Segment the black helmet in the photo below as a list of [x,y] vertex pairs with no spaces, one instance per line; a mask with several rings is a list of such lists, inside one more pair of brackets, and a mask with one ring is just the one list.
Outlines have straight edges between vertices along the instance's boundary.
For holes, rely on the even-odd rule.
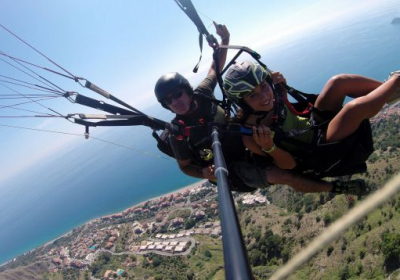
[[192,95],[193,91],[193,89],[190,84],[188,80],[180,74],[176,72],[172,72],[164,75],[159,78],[156,84],[154,89],[157,100],[165,107],[167,108],[162,102],[166,95],[167,95],[176,90],[186,88],[189,95]]

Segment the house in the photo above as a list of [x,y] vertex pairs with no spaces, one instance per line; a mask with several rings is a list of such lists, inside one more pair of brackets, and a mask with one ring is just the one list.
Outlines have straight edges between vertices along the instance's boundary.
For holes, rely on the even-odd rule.
[[164,250],[166,252],[172,252],[174,247],[172,246],[166,246]]
[[221,236],[221,230],[219,229],[213,229],[210,235],[213,237],[217,237]]
[[107,242],[104,248],[107,249],[111,249],[113,247],[113,243],[109,242]]
[[145,245],[143,245],[139,247],[139,251],[142,251],[147,249],[147,246]]
[[103,276],[102,280],[103,279],[107,279],[106,280],[110,279],[114,279],[113,276],[113,275],[117,275],[117,273],[115,271],[111,270],[107,270]]
[[186,247],[188,243],[187,241],[181,241],[183,242],[179,242],[178,246]]
[[150,208],[151,211],[157,211],[159,208],[159,206],[157,205],[152,205]]
[[160,213],[156,215],[155,221],[157,222],[161,222],[163,219],[163,215]]
[[161,251],[163,250],[165,246],[161,244],[159,245],[157,245],[155,249]]
[[213,224],[212,222],[209,222],[205,223],[204,227],[206,228],[210,228],[214,225]]
[[196,220],[200,220],[200,219],[204,218],[205,214],[205,212],[203,211],[196,211],[194,215]]
[[184,220],[183,218],[179,217],[176,218],[171,221],[171,224],[176,227],[177,226],[179,226],[183,224]]
[[52,263],[56,265],[56,266],[60,266],[62,264],[62,260],[59,258],[53,258],[52,261]]
[[82,269],[86,267],[86,264],[83,263],[79,261],[71,261],[70,264],[71,267],[76,267],[74,268]]
[[182,246],[177,246],[174,251],[175,252],[184,252],[185,250],[186,249]]
[[108,240],[108,242],[113,243],[115,242],[117,238],[115,236],[111,236]]

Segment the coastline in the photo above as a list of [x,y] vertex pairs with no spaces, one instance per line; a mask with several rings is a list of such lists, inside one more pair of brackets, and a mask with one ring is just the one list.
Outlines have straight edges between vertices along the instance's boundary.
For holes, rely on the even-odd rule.
[[118,212],[112,213],[108,215],[103,216],[92,219],[85,223],[83,225],[100,218],[121,213],[129,209],[137,207],[142,205],[148,202],[153,200],[160,199],[167,196],[178,193],[195,188],[203,184],[203,183],[208,181],[207,179],[203,179],[196,182],[185,186],[181,188],[164,194],[158,195],[154,197],[147,199],[144,201],[137,203],[122,210]]
[[[139,203],[137,203],[121,211],[110,214],[111,215],[113,215],[124,212],[128,209],[134,208],[144,204],[150,201],[162,198],[162,197],[169,196],[169,195],[181,192],[195,188],[207,181],[206,179],[205,179],[183,187],[174,191],[171,191],[165,194],[159,195],[146,200]],[[35,250],[39,248],[47,246],[59,239],[67,236],[72,233],[74,229],[72,229],[66,233],[48,242],[29,251],[28,252]],[[91,219],[78,227],[83,226],[96,220],[108,216],[107,214],[106,216],[102,216],[95,218]]]
[[[141,202],[132,205],[121,211],[110,214],[110,215],[114,215],[120,213],[129,209],[137,207],[146,203],[153,200],[159,199],[163,197],[193,189],[201,185],[208,180],[204,179],[189,185],[187,185],[179,189],[160,195],[151,198]],[[12,259],[0,264],[0,268],[1,267],[10,263],[19,257],[26,254],[41,248],[43,248],[53,243],[58,240],[71,234],[75,228],[74,228],[58,237],[47,242],[37,247],[19,255]],[[77,227],[80,227],[106,216],[99,216],[88,221]]]

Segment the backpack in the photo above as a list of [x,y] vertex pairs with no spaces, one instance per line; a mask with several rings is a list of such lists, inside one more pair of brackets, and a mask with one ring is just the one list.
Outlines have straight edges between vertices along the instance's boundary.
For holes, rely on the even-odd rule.
[[170,131],[167,129],[166,129],[162,131],[162,132],[159,136],[156,131],[153,130],[152,135],[156,140],[157,142],[157,148],[163,153],[175,159],[173,151],[170,145],[169,139]]

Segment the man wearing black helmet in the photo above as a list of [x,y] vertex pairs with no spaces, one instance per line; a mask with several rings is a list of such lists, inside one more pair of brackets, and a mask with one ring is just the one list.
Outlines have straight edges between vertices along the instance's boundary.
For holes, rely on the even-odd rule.
[[[180,74],[176,72],[168,73],[159,78],[155,86],[155,95],[163,107],[170,110],[176,114],[175,120],[189,126],[202,125],[211,122],[226,122],[225,113],[222,108],[212,101],[215,99],[213,92],[217,82],[215,64],[214,60],[206,77],[199,86],[193,89],[188,80]],[[200,138],[196,139],[184,139],[181,137],[170,136],[170,141],[175,157],[182,171],[187,175],[199,178],[205,178],[216,181],[212,163],[212,153],[208,141]],[[226,26],[214,23],[217,32],[221,39],[221,44],[228,45],[230,35]],[[227,53],[227,49],[219,49],[219,66],[221,70],[225,64]]]

